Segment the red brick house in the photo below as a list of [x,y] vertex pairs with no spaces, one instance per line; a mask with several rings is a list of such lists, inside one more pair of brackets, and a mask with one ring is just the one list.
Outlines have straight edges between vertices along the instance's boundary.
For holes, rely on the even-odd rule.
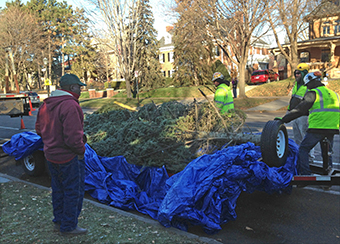
[[[316,70],[325,71],[328,75],[329,78],[340,78],[340,3],[339,5],[340,0],[325,0],[313,11],[303,19],[309,24],[309,38],[310,39],[298,42],[298,51],[300,58],[300,62],[304,62],[309,64],[311,68],[311,71]],[[281,77],[286,78],[292,75],[290,67],[285,60],[280,60],[280,51],[278,48],[274,48],[270,51],[276,56],[276,65]],[[283,47],[288,49],[291,44],[284,44]]]

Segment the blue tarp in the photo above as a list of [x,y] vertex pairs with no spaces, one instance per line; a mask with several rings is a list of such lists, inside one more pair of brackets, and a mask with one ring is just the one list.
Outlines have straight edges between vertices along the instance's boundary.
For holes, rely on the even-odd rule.
[[31,132],[22,132],[24,133],[19,133],[12,136],[10,141],[7,141],[7,142],[3,144],[2,148],[4,152],[10,155],[15,157],[15,160],[19,160],[26,157],[34,152],[34,151],[39,150],[43,150],[43,145],[41,137],[35,133]]
[[[172,226],[186,231],[189,224],[202,226],[207,233],[213,233],[221,229],[221,225],[231,220],[235,220],[237,216],[235,211],[236,201],[242,191],[250,193],[257,191],[264,191],[270,194],[277,193],[290,189],[289,185],[294,174],[296,174],[297,146],[294,141],[289,139],[289,153],[286,164],[281,167],[270,167],[258,160],[261,156],[260,148],[252,143],[248,143],[226,148],[209,155],[204,155],[190,162],[185,169],[169,178],[165,168],[143,167],[129,164],[123,156],[111,157],[99,157],[92,148],[86,144],[85,160],[86,164],[85,190],[89,192],[92,197],[105,204],[127,210],[136,210],[158,220],[162,225],[168,227]],[[18,136],[4,144],[5,152],[16,157],[16,153],[21,157],[28,153],[21,151],[27,148],[41,147],[41,140],[35,136],[30,134]],[[28,145],[30,142],[37,145]]]

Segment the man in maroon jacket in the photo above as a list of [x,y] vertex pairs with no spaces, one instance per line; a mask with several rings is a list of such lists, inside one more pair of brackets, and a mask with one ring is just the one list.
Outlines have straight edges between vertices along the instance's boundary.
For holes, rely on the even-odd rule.
[[83,131],[83,113],[78,101],[81,91],[81,86],[86,86],[86,84],[82,83],[76,75],[71,74],[67,74],[61,77],[60,82],[61,89],[52,92],[50,97],[44,100],[43,104],[39,109],[35,126],[37,134],[41,136],[44,144],[44,152],[51,175],[52,197],[54,230],[59,231],[64,235],[75,235],[86,234],[88,230],[78,227],[78,217],[81,211],[84,195],[85,162],[84,157],[86,140]]

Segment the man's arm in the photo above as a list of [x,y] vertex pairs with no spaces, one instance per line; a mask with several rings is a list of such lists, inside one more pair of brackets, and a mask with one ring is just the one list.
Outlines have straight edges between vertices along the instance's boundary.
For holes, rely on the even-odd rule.
[[288,123],[293,120],[304,115],[308,115],[309,111],[309,110],[313,105],[316,98],[316,93],[313,91],[308,91],[305,95],[301,102],[298,105],[282,118],[282,122],[284,123]]

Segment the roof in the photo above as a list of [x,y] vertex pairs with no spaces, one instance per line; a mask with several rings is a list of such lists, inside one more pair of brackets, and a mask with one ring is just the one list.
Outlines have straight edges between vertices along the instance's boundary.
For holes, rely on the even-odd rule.
[[304,18],[305,21],[309,21],[313,19],[320,18],[328,17],[333,16],[340,16],[340,0],[323,0],[321,4],[314,9],[311,13],[304,17]]

